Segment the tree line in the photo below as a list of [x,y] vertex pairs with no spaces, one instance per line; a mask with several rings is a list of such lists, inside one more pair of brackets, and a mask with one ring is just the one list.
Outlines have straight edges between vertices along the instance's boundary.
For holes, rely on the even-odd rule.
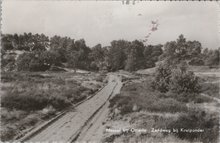
[[[219,49],[215,50],[206,49],[202,50],[201,42],[197,41],[187,41],[182,34],[176,41],[167,42],[165,45],[146,45],[140,40],[129,41],[125,40],[113,40],[109,46],[102,46],[100,43],[93,47],[87,47],[85,39],[76,40],[69,37],[65,37],[57,36],[49,37],[43,34],[23,33],[25,34],[2,34],[1,39],[2,46],[1,51],[1,65],[2,69],[24,71],[45,71],[54,66],[68,67],[68,68],[89,70],[98,71],[104,70],[109,71],[125,70],[130,71],[135,71],[141,69],[151,68],[155,66],[156,62],[161,61],[165,59],[171,62],[180,62],[181,60],[185,60],[192,65],[200,65],[217,66],[219,63]],[[23,51],[17,58],[15,51]]]

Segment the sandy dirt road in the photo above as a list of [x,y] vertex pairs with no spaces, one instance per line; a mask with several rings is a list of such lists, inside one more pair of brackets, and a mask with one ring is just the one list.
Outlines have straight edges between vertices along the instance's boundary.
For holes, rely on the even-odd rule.
[[107,85],[93,97],[78,106],[73,110],[68,112],[63,116],[46,128],[37,134],[32,136],[30,139],[23,141],[30,142],[60,142],[72,142],[76,140],[83,129],[89,121],[93,119],[94,116],[103,108],[105,104],[113,93],[119,88],[116,87],[121,85],[117,83],[121,80],[115,75],[109,75],[109,81]]
[[[92,142],[97,143],[102,142],[102,140],[105,130],[105,123],[108,117],[109,111],[108,105],[109,107],[109,103],[110,104],[108,100],[103,106],[97,113],[87,124],[83,129],[79,135],[76,141],[80,143],[83,142]],[[123,83],[120,81],[122,80],[117,79],[117,86],[113,92],[111,98],[120,93],[121,87],[122,89]]]

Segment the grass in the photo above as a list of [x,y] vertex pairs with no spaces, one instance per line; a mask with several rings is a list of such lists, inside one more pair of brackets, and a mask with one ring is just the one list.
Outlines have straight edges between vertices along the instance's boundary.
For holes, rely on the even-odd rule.
[[163,99],[159,99],[151,104],[148,108],[149,111],[154,112],[168,112],[172,113],[183,112],[187,112],[187,108],[185,104],[179,102],[172,98],[167,98]]
[[144,83],[134,83],[123,87],[121,93],[110,100],[110,107],[114,108],[118,108],[122,111],[120,112],[122,115],[133,112],[134,108],[134,106],[137,106],[138,110],[141,110],[153,112],[168,112],[172,113],[181,112],[186,112],[187,108],[185,104],[178,101],[172,98],[167,98],[164,94],[157,92],[153,91],[150,86],[149,81],[148,81]]
[[[149,130],[152,128],[167,129],[172,129],[174,128],[180,130],[181,128],[190,129],[203,129],[205,132],[197,133],[189,133],[183,132],[173,133],[169,134],[169,133],[156,134],[150,133],[143,135],[138,136],[134,134],[132,135],[113,135],[106,138],[107,141],[116,142],[136,142],[140,141],[147,142],[162,142],[166,141],[175,142],[208,142],[217,143],[217,141],[219,130],[219,117],[215,114],[208,113],[200,109],[195,109],[187,107],[186,104],[188,102],[200,103],[207,102],[213,102],[210,98],[205,97],[198,94],[183,94],[179,95],[172,93],[161,93],[152,89],[150,84],[151,82],[151,76],[146,77],[146,81],[142,83],[133,83],[131,82],[123,87],[120,94],[115,96],[110,100],[110,104],[109,106],[113,114],[113,120],[127,119],[128,116],[132,119],[128,122],[132,125],[139,128],[145,128]],[[203,91],[210,92],[217,95],[218,87],[208,84],[204,87],[202,87]],[[119,109],[119,112],[115,113],[115,109]],[[134,111],[134,106],[136,108]]]
[[22,110],[7,110],[4,108],[2,109],[1,110],[1,120],[4,122],[16,120],[20,119],[26,116],[27,114],[28,113]]
[[[80,74],[61,72],[8,72],[6,73],[1,73],[1,79],[3,83],[2,92],[3,90],[3,95],[1,95],[1,104],[3,109],[5,109],[1,113],[2,122],[1,125],[3,128],[1,131],[1,141],[5,141],[12,140],[16,136],[20,134],[20,132],[36,125],[40,122],[47,120],[55,115],[59,112],[85,99],[89,96],[95,93],[96,89],[92,89],[82,86],[82,82],[86,80],[95,80],[100,83],[105,81],[105,75],[92,75]],[[101,85],[98,85],[97,88],[101,88]]]
[[42,85],[42,89],[40,84],[38,83],[32,83],[28,84],[28,82],[24,82],[26,83],[19,83],[21,84],[16,83],[18,87],[15,87],[10,90],[9,90],[5,92],[7,93],[2,96],[2,106],[11,109],[29,110],[30,111],[36,110],[40,110],[44,108],[49,105],[53,106],[55,109],[60,110],[70,106],[72,101],[72,103],[74,103],[78,102],[86,98],[86,94],[80,94],[82,93],[87,90],[87,89],[74,84],[75,85],[71,84],[71,88],[73,86],[74,88],[70,89],[70,85],[62,84],[60,85],[59,83],[53,84],[53,85],[49,83],[50,86],[60,87],[58,88],[51,88],[47,89],[43,88],[43,85],[46,85],[45,81]]
[[[205,111],[197,110],[190,110],[187,114],[183,114],[175,121],[167,125],[168,128],[174,128],[179,130],[179,132],[175,134],[175,135],[181,139],[186,139],[192,141],[199,140],[205,142],[210,142],[214,143],[217,142],[219,134],[219,118],[217,115],[206,113]],[[205,131],[203,132],[194,132],[190,133],[186,132],[181,132],[180,130],[181,128],[190,129],[201,129]]]
[[17,109],[11,110],[9,110],[5,108],[4,108],[2,109],[1,110],[1,136],[0,134],[1,141],[9,141],[15,138],[16,137],[18,137],[24,133],[25,131],[41,122],[54,116],[54,114],[42,112],[44,111],[42,110],[35,112],[29,112],[21,110],[15,110]]
[[166,92],[168,93],[164,94],[165,97],[169,97],[174,99],[180,102],[181,104],[186,103],[192,102],[197,103],[211,102],[213,101],[212,99],[201,95],[202,94],[188,93],[184,93],[176,94],[178,93]]
[[203,83],[202,86],[202,92],[209,95],[210,96],[218,98],[220,98],[220,96],[219,92],[220,94],[219,89],[219,83]]
[[52,105],[56,110],[61,110],[74,104],[84,99],[88,96],[94,92],[82,86],[75,80],[64,80],[66,79],[54,76],[45,76],[40,73],[5,73],[1,75],[5,85],[5,83],[10,83],[9,87],[4,87],[5,93],[2,97],[2,106],[11,109],[30,110],[28,111],[36,110],[40,110],[46,107]]

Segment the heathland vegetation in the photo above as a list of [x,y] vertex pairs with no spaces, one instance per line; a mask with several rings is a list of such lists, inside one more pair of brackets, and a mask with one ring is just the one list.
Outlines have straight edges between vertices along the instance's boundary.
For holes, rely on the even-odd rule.
[[[219,118],[217,112],[212,112],[206,111],[202,108],[198,108],[188,105],[193,101],[195,106],[198,103],[203,103],[214,102],[209,98],[205,98],[201,95],[194,93],[183,93],[179,94],[172,91],[165,92],[161,92],[156,89],[152,88],[152,84],[155,78],[147,76],[144,82],[141,83],[129,82],[123,87],[121,93],[110,100],[110,105],[111,113],[109,116],[112,122],[107,123],[107,127],[115,129],[127,127],[126,128],[130,129],[146,129],[147,133],[138,134],[130,132],[126,133],[116,134],[111,134],[107,135],[104,141],[111,142],[133,142],[134,140],[138,142],[146,141],[149,142],[194,142],[196,141],[218,143],[219,122]],[[203,132],[181,132],[182,128],[187,129],[200,129],[205,131]],[[152,131],[153,127],[155,129],[171,130],[171,133],[163,132],[156,132],[156,133]],[[125,126],[118,126],[116,122],[124,122]],[[180,132],[172,132],[173,128]]]
[[[118,127],[117,122],[123,122],[128,129],[144,129],[148,131],[139,135],[131,131],[126,133],[122,132],[119,134],[108,134],[104,140],[108,142],[153,142],[208,142],[217,143],[219,135],[219,123],[218,108],[220,104],[219,101],[213,100],[212,96],[219,98],[219,87],[206,82],[212,82],[212,80],[195,76],[193,72],[187,70],[186,64],[178,64],[172,65],[164,63],[157,67],[155,74],[152,76],[147,75],[143,77],[136,76],[143,79],[141,83],[131,79],[124,77],[125,84],[121,91],[122,92],[110,100],[110,106],[111,113],[109,117],[111,121],[107,125],[108,128],[122,128],[124,126]],[[189,130],[203,130],[200,132],[194,131],[190,132]],[[167,130],[171,132],[164,132],[160,130]],[[209,96],[204,96],[201,92],[206,94]],[[155,133],[155,129],[160,131]],[[212,110],[213,106],[215,110]],[[205,107],[210,104],[210,106]]]
[[58,115],[65,110],[72,108],[78,103],[87,98],[94,95],[104,84],[104,80],[105,76],[103,75],[91,73],[92,74],[84,74],[65,72],[55,72],[49,71],[47,72],[6,72],[2,73],[1,78],[2,85],[1,88],[1,135],[0,137],[2,141],[8,141],[16,139],[21,137],[31,130],[33,126],[37,126],[42,123]]
[[[213,98],[200,93],[204,93],[219,98],[219,87],[214,85],[210,79],[206,77],[198,77],[191,71],[189,71],[188,66],[191,62],[191,57],[195,58],[195,57],[199,58],[198,49],[193,52],[186,48],[188,44],[182,36],[175,42],[169,42],[165,44],[163,54],[159,57],[164,60],[159,63],[156,68],[155,72],[152,76],[148,75],[139,83],[134,80],[124,77],[125,85],[122,89],[121,93],[110,100],[110,108],[112,113],[109,117],[113,122],[107,124],[108,128],[120,128],[115,125],[115,122],[123,121],[127,128],[132,129],[147,129],[147,132],[138,135],[133,133],[132,131],[128,132],[122,132],[119,134],[110,134],[103,140],[109,142],[177,142],[207,142],[218,143],[219,121],[217,107],[220,103],[214,103]],[[212,106],[204,107],[209,103],[213,103],[216,107],[215,111],[211,110]],[[189,132],[189,130],[203,130],[200,132]],[[155,134],[155,129],[160,131]],[[164,132],[160,130],[165,130],[171,132]],[[197,48],[199,45],[196,41]]]
[[[199,128],[205,131],[201,133],[190,133],[182,132],[170,134],[165,133],[156,135],[151,133],[138,136],[131,134],[112,136],[107,137],[105,140],[110,142],[117,141],[117,137],[122,137],[124,142],[132,141],[135,136],[137,142],[145,140],[158,142],[165,138],[169,141],[173,142],[182,140],[189,141],[216,142],[219,131],[219,119],[215,113],[208,112],[200,108],[195,108],[195,104],[213,102],[213,99],[200,94],[203,93],[219,98],[219,88],[217,83],[209,83],[210,78],[206,78],[197,77],[193,72],[188,70],[188,66],[205,66],[209,68],[219,68],[219,55],[220,49],[203,49],[200,41],[187,41],[182,34],[176,41],[167,42],[163,45],[146,45],[140,40],[129,41],[123,40],[113,40],[109,46],[102,47],[101,43],[93,47],[89,47],[83,39],[77,40],[67,37],[54,36],[50,38],[42,34],[25,33],[21,35],[15,34],[2,34],[1,63],[1,80],[3,85],[1,91],[1,116],[2,120],[1,139],[3,141],[10,140],[20,136],[29,131],[30,127],[56,115],[58,113],[92,95],[103,85],[105,76],[100,74],[102,72],[115,72],[121,70],[125,70],[134,74],[138,70],[156,67],[155,75],[145,76],[135,75],[139,78],[143,78],[141,83],[129,82],[129,77],[124,77],[124,86],[120,94],[110,99],[111,119],[125,119],[131,126],[149,129],[154,128],[173,128],[177,129],[184,128]],[[92,74],[82,74],[71,72],[62,72],[66,69],[71,69],[75,71],[78,69],[90,71]],[[95,82],[85,83],[88,79]]]

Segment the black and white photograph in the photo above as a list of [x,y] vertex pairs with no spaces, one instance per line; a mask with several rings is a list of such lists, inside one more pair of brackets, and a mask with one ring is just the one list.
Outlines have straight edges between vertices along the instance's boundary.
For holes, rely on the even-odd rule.
[[1,43],[0,122],[0,143],[220,143],[220,42],[220,1],[176,1],[166,0],[162,1],[134,0],[1,0],[1,31],[0,38]]

